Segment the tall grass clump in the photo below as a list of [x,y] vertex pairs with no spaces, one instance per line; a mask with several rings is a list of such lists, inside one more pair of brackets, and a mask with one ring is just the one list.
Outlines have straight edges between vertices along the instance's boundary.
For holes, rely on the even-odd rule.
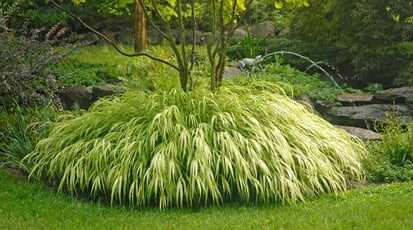
[[277,88],[272,83],[253,83],[248,86],[224,86],[214,93],[201,90],[186,93],[176,89],[159,93],[127,92],[123,96],[100,100],[86,113],[80,116],[66,119],[56,123],[48,138],[41,140],[24,161],[31,166],[31,177],[46,177],[58,183],[58,191],[87,195],[93,198],[104,197],[115,203],[122,203],[137,206],[157,205],[161,208],[172,206],[182,207],[204,204],[218,204],[229,201],[252,202],[293,202],[323,193],[336,193],[345,189],[347,180],[360,180],[363,176],[361,161],[366,152],[360,141],[337,129],[314,114],[306,107],[292,100],[281,93],[271,93],[265,90]]
[[16,104],[14,109],[11,111],[6,111],[5,107],[0,107],[3,109],[0,113],[0,125],[2,128],[0,131],[0,165],[6,167],[19,169],[27,173],[28,171],[24,164],[21,164],[21,160],[28,154],[33,151],[36,144],[42,137],[46,137],[48,129],[46,123],[56,118],[57,113],[52,106],[25,108],[21,107]]

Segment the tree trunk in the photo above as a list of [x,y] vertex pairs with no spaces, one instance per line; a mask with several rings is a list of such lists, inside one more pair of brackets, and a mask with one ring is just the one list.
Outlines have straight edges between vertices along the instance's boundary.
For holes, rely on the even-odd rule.
[[138,1],[141,1],[139,0],[135,0],[135,22],[134,26],[135,38],[135,52],[141,52],[147,50],[147,42],[146,37],[147,39],[146,28],[146,17],[143,9],[141,5]]

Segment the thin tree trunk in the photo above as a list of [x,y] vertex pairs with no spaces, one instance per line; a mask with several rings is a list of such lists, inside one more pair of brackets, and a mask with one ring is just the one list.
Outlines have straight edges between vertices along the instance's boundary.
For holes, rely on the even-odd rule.
[[134,27],[135,37],[135,52],[139,53],[140,52],[147,50],[147,42],[146,37],[147,39],[146,28],[146,18],[145,13],[141,5],[138,1],[140,0],[135,0],[135,4],[134,2],[135,8],[135,23]]

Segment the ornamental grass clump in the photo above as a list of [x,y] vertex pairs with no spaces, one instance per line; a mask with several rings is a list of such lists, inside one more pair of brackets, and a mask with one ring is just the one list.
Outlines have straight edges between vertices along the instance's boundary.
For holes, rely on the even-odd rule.
[[121,96],[100,100],[85,114],[55,123],[49,137],[39,142],[33,152],[23,160],[31,167],[31,177],[46,177],[58,183],[58,191],[65,191],[76,194],[86,194],[92,198],[107,197],[111,202],[142,206],[157,205],[161,208],[172,206],[183,207],[204,204],[218,204],[228,201],[253,202],[292,202],[323,193],[335,193],[345,190],[347,180],[358,180],[364,178],[360,160],[367,154],[362,143],[313,114],[307,107],[292,100],[281,93],[270,93],[266,89],[277,87],[269,83],[254,83],[248,87],[226,86],[213,93],[201,90],[186,93],[176,89],[159,93],[128,92]]

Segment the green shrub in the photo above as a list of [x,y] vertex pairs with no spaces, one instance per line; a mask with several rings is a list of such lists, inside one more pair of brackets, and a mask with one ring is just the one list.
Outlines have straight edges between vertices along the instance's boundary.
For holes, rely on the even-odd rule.
[[47,126],[42,123],[53,120],[57,114],[52,107],[48,106],[42,108],[36,107],[25,109],[16,105],[14,111],[3,111],[0,115],[0,124],[2,128],[0,135],[0,162],[7,167],[17,168],[28,173],[28,170],[23,163],[21,165],[21,160],[28,154],[33,151],[36,144],[41,138],[47,136]]
[[[129,89],[149,91],[158,90],[168,90],[172,87],[179,86],[178,74],[173,72],[170,68],[162,65],[160,69],[159,63],[149,60],[144,57],[134,58],[127,57],[119,54],[111,46],[89,46],[82,47],[78,53],[67,58],[67,65],[62,66],[57,70],[57,74],[62,73],[61,84],[66,85],[80,84],[89,85],[93,85],[100,84],[104,82],[121,84]],[[147,52],[155,55],[166,60],[171,58],[169,50],[161,46],[152,46]],[[133,46],[124,46],[123,49],[132,52]],[[195,70],[192,77],[195,77],[199,74]]]
[[413,179],[413,121],[410,121],[406,128],[398,118],[394,116],[388,116],[385,123],[377,128],[383,130],[383,140],[380,142],[369,143],[369,150],[372,154],[372,158],[366,162],[369,173],[369,180],[376,182],[387,182],[411,180]]
[[279,87],[281,87],[286,94],[292,97],[297,97],[305,93],[309,95],[314,100],[320,99],[325,100],[334,101],[342,91],[342,90],[336,87],[332,81],[322,81],[318,74],[310,75],[293,68],[289,65],[281,64],[276,61],[271,64],[264,65],[265,72],[258,72],[245,77],[230,78],[228,81],[235,84],[245,86],[257,81],[267,81],[272,83],[276,83]]
[[189,206],[201,204],[217,204],[231,200],[246,202],[293,202],[322,193],[336,193],[345,189],[347,180],[358,180],[364,177],[361,161],[366,152],[362,143],[310,112],[308,108],[281,94],[267,92],[277,90],[277,86],[267,82],[261,82],[243,86],[226,86],[213,93],[201,90],[186,93],[175,89],[166,92],[146,93],[141,91],[127,92],[123,96],[99,100],[85,115],[69,118],[55,123],[49,136],[38,143],[34,151],[23,160],[31,169],[30,177],[46,177],[58,183],[58,191],[67,191],[73,194],[84,194],[92,198],[105,197],[113,203],[126,203],[138,206],[157,204],[161,208],[169,206]]
[[266,51],[266,39],[253,37],[250,31],[248,31],[246,37],[244,38],[233,38],[229,47],[226,51],[227,55],[234,59],[240,60],[243,58],[253,58],[259,55],[263,55]]
[[[410,64],[411,57],[406,50],[400,48],[400,43],[404,41],[403,28],[407,25],[413,9],[413,4],[408,0],[391,1],[381,0],[372,1],[350,0],[330,0],[326,1],[314,0],[308,8],[302,8],[294,9],[290,17],[291,37],[295,39],[299,39],[308,43],[317,43],[323,47],[329,47],[325,52],[328,56],[329,50],[333,50],[334,57],[324,61],[337,67],[342,74],[348,77],[352,85],[363,87],[370,83],[380,83],[386,88],[391,87],[395,84],[405,84],[412,78],[405,70]],[[314,54],[309,57],[314,58]]]
[[30,28],[28,24],[24,24],[21,28],[17,29],[9,28],[11,22],[20,6],[17,1],[12,6],[0,10],[0,45],[1,49],[0,56],[0,103],[9,106],[15,106],[14,100],[18,105],[25,106],[34,106],[39,105],[44,106],[51,103],[59,107],[59,101],[55,94],[57,88],[56,79],[49,71],[63,56],[53,44],[59,40],[65,31],[60,29],[58,25],[51,28],[46,35],[46,40],[40,39],[41,29]]
[[63,63],[57,66],[52,67],[49,72],[53,72],[57,76],[59,76],[57,80],[58,85],[65,86],[77,86],[81,85],[86,86],[94,86],[104,84],[109,84],[118,83],[122,81],[117,77],[117,73],[116,66],[110,65],[101,64],[87,63],[81,62],[75,59],[70,58]]

